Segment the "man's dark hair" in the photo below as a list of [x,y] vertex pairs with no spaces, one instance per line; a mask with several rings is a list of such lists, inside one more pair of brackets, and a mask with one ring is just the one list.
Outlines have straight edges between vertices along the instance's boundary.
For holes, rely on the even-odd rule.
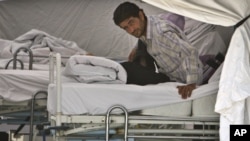
[[139,11],[143,10],[139,8],[136,4],[129,2],[125,2],[121,4],[115,9],[113,16],[113,19],[116,25],[118,25],[123,21],[131,17],[139,17]]

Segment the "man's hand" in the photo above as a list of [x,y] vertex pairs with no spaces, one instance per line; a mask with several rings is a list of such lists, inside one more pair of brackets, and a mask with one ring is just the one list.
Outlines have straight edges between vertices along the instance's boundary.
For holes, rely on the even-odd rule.
[[190,84],[182,86],[177,86],[178,90],[178,93],[183,97],[181,98],[185,99],[191,96],[192,92],[196,87],[196,84]]

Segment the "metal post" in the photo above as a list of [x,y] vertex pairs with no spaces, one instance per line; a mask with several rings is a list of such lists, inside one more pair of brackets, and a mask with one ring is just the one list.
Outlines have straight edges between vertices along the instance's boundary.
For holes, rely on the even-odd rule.
[[34,117],[34,107],[35,103],[34,105],[36,97],[38,94],[42,94],[41,93],[46,95],[47,97],[47,92],[45,91],[40,91],[36,93],[33,97],[31,103],[32,101],[31,105],[31,109],[30,113],[31,111],[30,122],[30,128],[29,141],[33,141],[33,131]]
[[16,65],[17,55],[21,50],[24,50],[29,52],[29,70],[32,70],[33,57],[33,53],[32,53],[31,49],[23,47],[19,47],[21,48],[18,48],[15,52],[13,56],[13,69],[16,69]]

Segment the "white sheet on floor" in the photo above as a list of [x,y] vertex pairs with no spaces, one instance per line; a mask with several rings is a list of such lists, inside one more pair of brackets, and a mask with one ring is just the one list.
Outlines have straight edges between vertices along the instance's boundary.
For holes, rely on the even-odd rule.
[[[62,107],[62,113],[68,115],[73,114],[101,114],[106,113],[107,109],[111,106],[117,104],[123,105],[130,111],[134,110],[138,110],[146,108],[159,106],[168,104],[181,102],[190,100],[194,99],[208,95],[217,93],[218,89],[218,82],[212,82],[206,85],[203,85],[193,91],[193,93],[191,97],[185,100],[184,101],[178,93],[176,86],[181,84],[174,82],[168,82],[155,85],[140,86],[136,85],[112,84],[95,84],[73,83],[62,83],[62,95],[61,99]],[[50,113],[55,114],[56,112],[56,105],[57,101],[56,88],[54,84],[50,84],[48,90],[48,99],[47,108]]]

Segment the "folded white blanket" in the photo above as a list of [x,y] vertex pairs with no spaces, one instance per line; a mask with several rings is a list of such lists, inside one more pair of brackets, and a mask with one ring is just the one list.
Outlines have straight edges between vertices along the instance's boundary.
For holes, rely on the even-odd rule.
[[120,83],[125,84],[127,79],[127,74],[124,68],[118,62],[108,59],[101,57],[93,56],[79,55],[75,55],[70,57],[68,61],[62,74],[66,76],[73,77],[80,82],[85,83]]
[[[13,55],[16,51],[18,49],[21,47],[25,47],[31,49],[33,53],[34,56],[48,56],[50,52],[57,52],[61,54],[63,56],[69,56],[73,55],[77,53],[84,54],[86,53],[86,51],[80,48],[75,42],[71,41],[64,40],[60,38],[57,38],[48,34],[48,33],[34,29],[33,29],[28,32],[20,36],[14,40],[12,41],[5,41],[5,45],[0,47],[3,48],[0,53],[0,58],[12,58]],[[48,59],[43,57],[44,58],[36,59],[35,61],[42,63],[48,63]],[[26,57],[21,57],[23,58],[18,58],[20,59],[25,62],[26,62],[28,58]],[[18,54],[22,55],[28,55],[28,53],[23,51]]]

